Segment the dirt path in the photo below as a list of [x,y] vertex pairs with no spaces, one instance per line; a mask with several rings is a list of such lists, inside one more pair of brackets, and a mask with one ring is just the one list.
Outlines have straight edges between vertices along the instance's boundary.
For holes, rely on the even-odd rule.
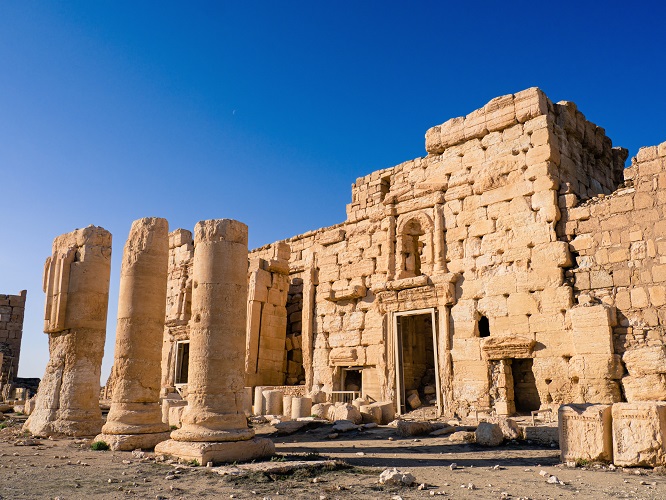
[[[345,433],[333,440],[326,439],[331,430],[328,426],[283,437],[274,437],[280,461],[295,455],[311,459],[317,454],[345,462],[331,470],[300,470],[287,475],[256,473],[243,477],[221,476],[218,468],[186,467],[156,461],[151,453],[135,454],[129,452],[91,451],[90,441],[69,439],[35,440],[22,436],[20,429],[22,417],[5,420],[6,428],[0,431],[0,498],[71,499],[99,498],[104,499],[126,498],[183,499],[213,498],[292,499],[405,499],[433,497],[471,499],[530,498],[534,499],[585,498],[666,498],[666,477],[657,472],[639,469],[611,470],[606,467],[568,468],[559,464],[559,451],[550,447],[515,443],[493,448],[483,448],[474,444],[453,444],[446,437],[400,438],[393,428],[382,427],[362,432]],[[417,483],[412,487],[378,485],[379,472],[390,466],[415,475]],[[546,479],[554,474],[563,484],[549,484]],[[274,429],[264,425],[258,433],[268,434]],[[425,489],[417,489],[417,484],[426,484]]]

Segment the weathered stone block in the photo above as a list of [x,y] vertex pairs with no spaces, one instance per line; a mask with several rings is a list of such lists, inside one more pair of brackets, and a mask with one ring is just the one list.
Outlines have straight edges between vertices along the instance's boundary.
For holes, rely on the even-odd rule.
[[561,452],[561,458],[562,462],[580,460],[601,461],[608,462],[612,461],[613,455],[612,424],[612,405],[572,404],[559,406],[559,440]]
[[613,354],[612,329],[611,331],[612,319],[612,312],[610,307],[603,305],[597,305],[588,307],[575,307],[570,311],[573,333],[573,341],[577,354]]
[[666,464],[666,403],[660,402],[647,402],[643,403],[615,403],[612,408],[613,448],[613,461],[616,466],[649,466],[653,467]]

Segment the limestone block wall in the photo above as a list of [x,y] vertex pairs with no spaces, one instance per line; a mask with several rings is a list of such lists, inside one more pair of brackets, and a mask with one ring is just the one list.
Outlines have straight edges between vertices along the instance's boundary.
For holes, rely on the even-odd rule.
[[11,383],[16,377],[18,373],[25,306],[27,291],[23,290],[19,295],[0,295],[0,395],[4,386]]
[[[601,303],[616,309],[617,320],[613,327],[613,354],[646,359],[641,365],[626,363],[629,373],[622,379],[625,396],[630,400],[640,400],[642,392],[651,391],[650,396],[666,394],[666,382],[663,374],[666,370],[651,354],[657,353],[665,345],[666,303],[666,175],[666,142],[656,146],[642,148],[624,173],[625,181],[622,187],[610,195],[597,197],[567,211],[565,229],[577,264],[573,270],[575,281],[575,295],[580,303]],[[636,349],[645,355],[634,356]]]
[[290,254],[289,245],[282,243],[276,243],[268,248],[263,258],[254,253],[250,259],[248,275],[249,291],[248,302],[246,349],[245,366],[247,386],[266,385],[283,386],[290,372],[287,354],[287,300],[290,287],[288,259]]
[[[569,193],[582,197],[613,189],[617,173],[617,157],[602,129],[588,122],[569,103],[553,105],[539,89],[496,98],[479,110],[432,128],[425,134],[427,155],[358,179],[352,187],[352,201],[347,207],[347,222],[287,240],[292,248],[291,272],[312,268],[316,276],[312,331],[312,385],[323,385],[325,390],[338,389],[339,366],[376,367],[382,398],[394,399],[391,365],[394,346],[388,346],[390,323],[377,294],[391,300],[407,293],[392,289],[412,288],[402,307],[438,304],[425,299],[427,287],[437,283],[442,272],[455,275],[455,304],[450,309],[450,351],[453,361],[453,400],[455,404],[488,406],[491,381],[478,322],[486,317],[490,336],[533,339],[533,370],[542,404],[570,401],[575,390],[568,384],[567,367],[562,356],[574,356],[571,319],[565,314],[573,306],[573,289],[564,272],[572,265],[569,247],[556,231],[561,216],[559,198]],[[571,122],[580,125],[583,132],[571,128]]]
[[177,341],[189,340],[189,331],[187,326],[191,315],[192,280],[192,267],[194,251],[194,244],[191,231],[183,229],[177,229],[169,233],[169,255],[165,327],[162,351],[162,392],[173,392],[177,352]]

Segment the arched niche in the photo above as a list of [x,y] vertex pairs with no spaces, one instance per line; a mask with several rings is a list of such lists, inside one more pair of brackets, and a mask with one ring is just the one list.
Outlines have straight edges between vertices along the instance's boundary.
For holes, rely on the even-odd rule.
[[400,279],[432,274],[434,260],[433,237],[433,221],[427,214],[420,212],[403,215],[399,220],[396,231],[396,279]]

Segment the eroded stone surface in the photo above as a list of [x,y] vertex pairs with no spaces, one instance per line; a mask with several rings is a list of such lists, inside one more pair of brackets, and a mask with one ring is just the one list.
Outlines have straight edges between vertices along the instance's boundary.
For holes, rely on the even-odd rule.
[[559,438],[562,462],[581,460],[611,462],[613,457],[612,423],[611,410],[611,405],[572,404],[561,406],[559,410]]
[[666,464],[666,402],[637,402],[633,403],[615,403],[612,409],[613,459],[616,466],[648,466],[653,467]]
[[169,425],[163,422],[159,398],[160,390],[161,340],[163,335],[166,303],[168,252],[168,224],[165,219],[145,218],[134,222],[125,246],[120,276],[120,288],[114,362],[111,378],[113,390],[111,407],[101,434],[95,439],[107,442],[113,450],[132,450],[138,448],[151,448],[169,436]]
[[45,331],[49,336],[49,361],[40,384],[34,410],[25,424],[25,428],[37,436],[61,435],[78,436],[95,435],[101,430],[102,418],[98,402],[100,390],[100,373],[105,341],[111,254],[111,233],[100,227],[90,226],[57,237],[54,241],[52,257],[47,258],[44,275],[44,290],[46,294]]

